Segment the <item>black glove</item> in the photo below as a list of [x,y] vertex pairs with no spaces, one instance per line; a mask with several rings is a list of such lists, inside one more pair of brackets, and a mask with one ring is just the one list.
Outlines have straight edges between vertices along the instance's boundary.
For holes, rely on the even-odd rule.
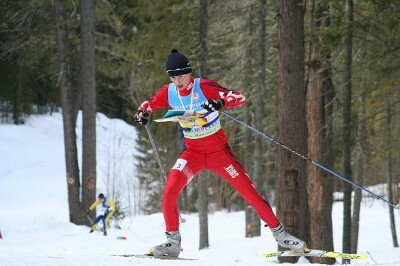
[[90,214],[90,210],[87,210],[86,213],[88,216]]
[[211,99],[213,100],[208,100],[203,103],[202,106],[205,109],[210,112],[216,111],[221,109],[223,108],[225,103],[223,99]]
[[147,124],[149,115],[148,114],[146,110],[138,110],[135,114],[133,118],[133,121],[139,123],[143,125],[145,125]]

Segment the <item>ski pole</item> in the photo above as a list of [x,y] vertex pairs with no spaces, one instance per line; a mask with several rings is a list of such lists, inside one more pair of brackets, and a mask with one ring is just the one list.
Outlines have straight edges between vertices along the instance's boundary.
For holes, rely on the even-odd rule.
[[152,146],[153,150],[155,154],[155,156],[160,168],[165,182],[167,181],[167,176],[161,161],[160,156],[158,152],[157,147],[156,148],[155,143],[151,132],[150,129],[146,123],[145,128],[146,130]]
[[[156,159],[158,163],[160,168],[163,175],[164,180],[166,183],[167,179],[167,176],[161,161],[160,156],[159,154],[153,138],[152,134],[148,125],[147,123],[145,126],[145,130],[146,129],[148,135],[154,152],[156,157]],[[182,217],[180,213],[179,212],[179,216],[182,223],[185,223],[186,221],[186,219]]]
[[88,220],[89,220],[92,225],[93,225],[93,221],[87,213],[86,216]]
[[267,139],[272,142],[282,147],[292,153],[302,158],[316,166],[341,179],[342,180],[372,195],[377,199],[379,199],[385,202],[396,209],[399,209],[399,216],[400,214],[400,204],[395,204],[376,194],[364,187],[350,180],[344,176],[337,173],[333,171],[319,163],[303,155],[283,144],[277,140],[255,128],[249,125],[224,111],[222,111],[223,114],[238,123]]

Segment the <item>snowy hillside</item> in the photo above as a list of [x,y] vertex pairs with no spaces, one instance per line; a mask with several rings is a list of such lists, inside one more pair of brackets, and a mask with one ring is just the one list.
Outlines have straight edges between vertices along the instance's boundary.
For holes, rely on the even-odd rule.
[[[56,113],[50,116],[34,116],[28,119],[24,126],[0,125],[0,231],[3,237],[0,241],[0,265],[32,265],[36,266],[51,265],[85,266],[116,265],[190,265],[208,265],[212,266],[229,265],[270,265],[278,261],[274,259],[267,259],[260,256],[264,252],[277,249],[269,229],[264,229],[261,237],[249,239],[244,238],[244,212],[229,213],[224,211],[217,212],[209,216],[210,248],[198,252],[199,230],[197,214],[183,214],[187,222],[181,225],[183,250],[180,257],[198,259],[194,261],[166,261],[147,259],[113,257],[112,254],[142,254],[152,246],[164,241],[164,225],[161,213],[145,216],[141,215],[132,215],[121,223],[122,230],[111,228],[107,237],[98,232],[89,235],[89,227],[72,225],[68,221],[67,196],[61,115]],[[111,120],[100,114],[97,119],[98,147],[98,190],[106,193],[118,195],[121,201],[126,202],[130,213],[136,214],[140,203],[134,202],[138,191],[135,175],[134,158],[136,133],[132,127],[119,120]],[[389,225],[387,204],[367,198],[362,204],[361,215],[359,253],[370,253],[369,261],[352,261],[358,265],[400,265],[400,248],[393,248]],[[341,239],[342,207],[341,203],[335,203],[333,210],[334,234],[335,249],[341,251]],[[301,258],[297,265],[310,265],[305,258]],[[399,217],[396,216],[397,232],[400,233]],[[77,128],[78,139],[79,141],[81,128]],[[125,193],[118,193],[123,186]],[[126,237],[120,241],[119,237]]]

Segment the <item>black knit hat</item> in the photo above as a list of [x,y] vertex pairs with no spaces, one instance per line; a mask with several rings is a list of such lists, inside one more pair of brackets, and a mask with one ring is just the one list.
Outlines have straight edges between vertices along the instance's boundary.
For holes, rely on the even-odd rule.
[[104,194],[102,193],[101,192],[98,196],[98,198],[105,198]]
[[179,53],[177,49],[172,49],[170,53],[166,62],[166,69],[169,76],[177,76],[187,74],[192,72],[192,69],[188,60],[187,57],[180,53]]

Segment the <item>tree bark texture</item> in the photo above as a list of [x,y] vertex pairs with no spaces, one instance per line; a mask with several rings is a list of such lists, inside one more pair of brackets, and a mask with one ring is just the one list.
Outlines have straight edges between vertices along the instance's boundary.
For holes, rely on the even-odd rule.
[[82,203],[84,207],[81,211],[81,215],[85,216],[85,210],[96,198],[96,94],[95,71],[95,50],[94,27],[94,0],[81,0],[81,85],[83,92],[82,112],[83,114],[83,130],[82,134],[83,138],[82,161]]
[[[319,39],[315,38],[316,31],[328,26],[329,22],[327,17],[321,17],[321,14],[326,14],[326,9],[320,5],[316,6],[314,0],[309,4],[311,21],[309,26],[310,38],[308,53],[309,63],[308,61],[307,108],[308,150],[309,157],[331,169],[333,159],[332,142],[332,102],[334,97],[333,92],[334,90],[331,78],[330,51],[321,51]],[[313,165],[309,165],[308,170],[308,199],[310,219],[310,239],[308,245],[312,247],[318,247],[325,250],[333,250],[332,208],[333,200],[333,180],[327,172]],[[318,263],[333,264],[336,259],[311,258],[313,263]]]
[[204,249],[209,247],[209,243],[208,222],[208,181],[209,173],[208,171],[206,172],[201,172],[198,177],[199,183],[199,196],[198,200],[199,208],[199,227],[200,231],[199,242],[199,250]]
[[[353,25],[353,0],[346,0],[345,20],[347,24],[346,25],[345,52],[345,75],[343,97],[343,145],[342,154],[344,175],[351,181],[352,180],[351,157],[352,144],[351,121],[352,112],[351,108],[352,94],[352,47]],[[351,252],[351,207],[352,201],[351,197],[352,187],[349,183],[344,183],[343,186],[344,197],[343,201],[343,233],[342,250],[347,253]],[[345,262],[349,260],[342,260]]]
[[[392,138],[392,128],[391,123],[392,125],[391,119],[392,115],[391,104],[391,98],[389,93],[386,99],[386,143],[388,143],[386,154],[386,175],[387,179],[388,197],[389,201],[393,202],[393,180],[392,154],[391,147],[390,143]],[[393,206],[389,206],[389,211],[390,227],[392,238],[394,248],[399,246],[397,237],[395,220],[394,215],[395,210],[394,210]]]
[[[245,66],[244,70],[243,87],[248,86],[252,81],[252,77],[255,71],[254,66],[255,50],[256,52],[254,38],[251,37],[255,35],[254,14],[255,11],[253,1],[249,0],[247,4],[248,6],[246,24],[247,35],[250,36],[250,40],[249,44],[246,48],[245,53]],[[249,129],[243,127],[245,138],[247,140],[249,140],[246,145],[247,147],[245,150],[244,162],[248,173],[254,181],[257,177],[255,168],[255,162],[254,157],[255,151],[255,147],[258,143],[256,141],[257,137],[248,130]],[[256,236],[260,234],[260,230],[255,221],[256,219],[260,224],[260,219],[255,209],[245,203],[245,237],[252,237]],[[255,115],[251,110],[253,109],[248,106],[244,106],[247,110],[244,115],[246,121],[255,121]]]
[[[364,173],[365,161],[367,130],[367,115],[366,111],[367,89],[366,91],[367,85],[365,80],[363,80],[360,85],[358,99],[358,121],[357,132],[358,140],[356,144],[357,158],[355,165],[355,182],[362,186]],[[351,253],[357,253],[358,245],[358,240],[360,219],[360,215],[362,196],[362,191],[356,187],[354,190],[354,199],[351,225],[352,223],[351,238]],[[361,58],[365,58],[367,48],[363,44],[361,54],[362,52]]]
[[21,116],[20,118],[21,112],[21,99],[23,88],[23,83],[22,85],[23,77],[22,79],[23,73],[23,68],[21,64],[20,60],[17,60],[17,76],[16,81],[15,92],[13,110],[13,121],[15,125],[19,125],[21,121]]
[[66,163],[66,177],[68,192],[69,220],[73,223],[78,224],[83,224],[84,222],[80,214],[80,182],[78,158],[75,127],[76,127],[76,116],[73,110],[75,96],[72,86],[71,55],[68,46],[68,37],[66,23],[66,16],[65,12],[64,1],[60,0],[54,0],[55,11],[57,27],[57,44],[59,56],[60,70],[59,84],[60,90],[63,120],[64,138],[65,157]]
[[[200,229],[199,246],[200,250],[209,247],[208,228],[208,180],[209,172],[205,173],[200,173],[199,179],[199,225]],[[200,11],[199,13],[200,21],[200,68],[201,76],[207,76],[207,65],[208,53],[207,42],[208,20],[208,9],[207,0],[200,0]]]
[[[266,0],[259,0],[258,19],[258,28],[257,53],[257,93],[255,111],[255,122],[256,128],[262,129],[264,126],[264,120],[265,116],[264,111],[264,101],[266,73],[266,22]],[[262,194],[263,184],[266,180],[265,171],[265,159],[264,161],[265,147],[264,142],[261,136],[255,133],[254,138],[254,153],[255,157],[254,164],[254,174],[253,179],[255,187],[260,194]],[[252,232],[252,236],[261,236],[261,222],[259,217],[256,212],[253,212],[252,227],[251,225]]]
[[[278,62],[278,75],[279,89],[278,112],[278,122],[279,130],[278,139],[284,144],[302,154],[306,154],[307,146],[306,111],[305,107],[304,62],[304,33],[303,29],[304,19],[304,10],[303,1],[279,0],[278,29],[278,43],[279,47]],[[294,154],[282,149],[278,149],[277,156],[277,187],[276,191],[277,209],[277,216],[284,224],[288,232],[302,239],[307,240],[308,211],[307,208],[307,180],[306,161]],[[283,261],[296,262],[297,258],[288,258]]]

